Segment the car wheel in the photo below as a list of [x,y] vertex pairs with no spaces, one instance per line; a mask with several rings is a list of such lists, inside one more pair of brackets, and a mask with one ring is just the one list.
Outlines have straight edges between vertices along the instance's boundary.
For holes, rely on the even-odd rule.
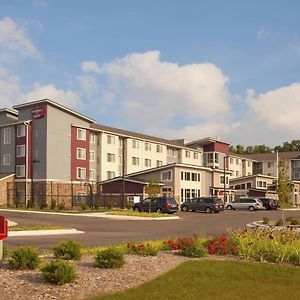
[[162,212],[161,208],[157,208],[156,211],[158,213],[162,213]]
[[228,210],[232,210],[234,208],[230,205],[229,205],[225,208]]
[[140,212],[142,211],[138,208],[140,207],[135,207],[134,210],[136,212]]
[[252,206],[250,206],[249,209],[249,211],[254,211],[254,207]]
[[206,213],[211,213],[212,211],[213,210],[209,207],[208,206],[205,210]]
[[182,211],[187,212],[188,210],[187,206],[183,206],[182,209]]

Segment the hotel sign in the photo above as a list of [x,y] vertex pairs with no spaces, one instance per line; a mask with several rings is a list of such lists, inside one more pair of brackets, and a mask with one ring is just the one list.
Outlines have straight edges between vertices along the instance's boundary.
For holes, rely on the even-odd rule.
[[44,117],[46,114],[46,106],[38,106],[32,109],[32,118],[34,119],[38,119]]

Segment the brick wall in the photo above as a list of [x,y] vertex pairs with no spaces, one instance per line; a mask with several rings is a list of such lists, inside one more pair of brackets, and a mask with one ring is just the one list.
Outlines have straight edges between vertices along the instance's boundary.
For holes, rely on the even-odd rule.
[[0,207],[6,207],[7,205],[7,184],[14,181],[14,175],[13,175],[0,180]]

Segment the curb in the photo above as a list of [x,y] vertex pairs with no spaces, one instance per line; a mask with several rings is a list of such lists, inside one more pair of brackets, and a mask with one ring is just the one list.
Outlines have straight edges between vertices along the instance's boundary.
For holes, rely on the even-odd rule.
[[15,237],[34,236],[41,236],[58,235],[77,234],[85,233],[83,231],[79,231],[76,229],[72,228],[70,229],[62,229],[44,230],[36,230],[20,231],[16,231],[8,232],[8,238],[11,237]]
[[181,219],[179,216],[169,217],[154,218],[148,217],[127,216],[119,215],[110,215],[105,212],[103,213],[90,213],[76,214],[68,213],[50,212],[36,211],[16,210],[4,209],[0,209],[0,211],[15,212],[26,213],[43,214],[56,215],[82,217],[91,217],[104,218],[108,218],[118,220],[139,220],[143,221],[148,220],[154,221],[175,220]]

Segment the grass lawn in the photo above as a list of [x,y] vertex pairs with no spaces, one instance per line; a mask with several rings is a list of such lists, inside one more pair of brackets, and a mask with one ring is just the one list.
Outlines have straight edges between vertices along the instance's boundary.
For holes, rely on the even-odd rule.
[[52,225],[48,224],[50,225],[37,225],[19,226],[9,227],[9,231],[21,231],[38,230],[48,230],[61,229],[65,229],[67,228],[60,226],[56,225]]
[[146,283],[137,288],[130,289],[125,292],[92,299],[111,300],[115,299],[130,300],[136,299],[151,300],[156,299],[161,300],[168,299],[177,300],[219,299],[273,299],[282,299],[286,300],[291,299],[300,299],[300,268],[291,266],[259,263],[232,261],[190,261],[179,266],[173,270],[159,277],[148,283]]
[[155,213],[143,212],[137,212],[129,210],[125,211],[113,211],[107,212],[107,214],[114,215],[132,216],[143,217],[150,217],[154,218],[167,217],[174,217],[174,214]]

